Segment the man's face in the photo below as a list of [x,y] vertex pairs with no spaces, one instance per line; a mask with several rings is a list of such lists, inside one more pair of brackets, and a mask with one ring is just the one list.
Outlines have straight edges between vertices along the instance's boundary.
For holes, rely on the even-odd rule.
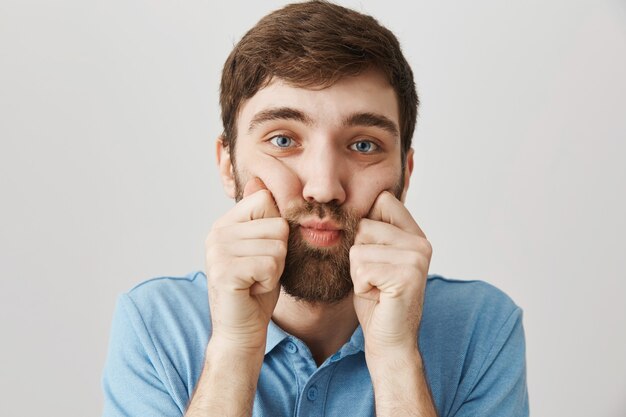
[[297,298],[311,302],[334,302],[345,298],[352,289],[349,264],[349,250],[353,243],[358,221],[367,215],[377,196],[386,189],[403,200],[412,167],[412,153],[407,154],[406,172],[402,172],[398,106],[394,90],[382,75],[373,70],[355,77],[345,78],[326,89],[299,89],[277,78],[242,104],[237,123],[238,135],[235,148],[235,167],[231,165],[230,154],[218,143],[218,158],[223,181],[228,194],[238,200],[242,198],[243,187],[250,178],[259,177],[273,195],[281,215],[289,221],[290,231],[286,261],[281,283],[286,292]]

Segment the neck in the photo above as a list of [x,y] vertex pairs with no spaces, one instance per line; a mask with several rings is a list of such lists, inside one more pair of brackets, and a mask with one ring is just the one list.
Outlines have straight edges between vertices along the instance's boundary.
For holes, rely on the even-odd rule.
[[358,325],[358,320],[354,308],[352,294],[337,303],[330,304],[299,301],[282,291],[272,317],[273,321],[284,330],[304,341],[309,348],[318,366],[348,341]]

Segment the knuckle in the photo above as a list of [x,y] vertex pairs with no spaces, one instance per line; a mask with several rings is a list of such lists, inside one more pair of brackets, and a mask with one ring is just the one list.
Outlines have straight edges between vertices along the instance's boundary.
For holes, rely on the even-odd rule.
[[265,189],[258,191],[251,195],[259,199],[258,200],[258,204],[262,205],[263,206],[274,206],[274,202],[273,197],[270,191]]
[[362,218],[358,221],[357,226],[357,232],[363,233],[367,231],[371,226],[373,222],[373,221],[367,218]]
[[355,239],[355,242],[362,242],[368,240],[368,239],[372,233],[371,228],[372,225],[371,220],[363,218],[357,223]]
[[367,293],[367,287],[364,285],[359,284],[355,284],[354,287],[354,293],[357,295],[362,295]]
[[351,247],[349,251],[349,258],[350,262],[358,262],[360,253],[362,251],[358,250],[360,249],[358,245],[355,245]]
[[214,242],[222,241],[225,233],[225,227],[221,226],[214,225],[207,237],[204,244],[209,245],[213,243]]
[[368,277],[367,271],[368,270],[361,265],[359,265],[354,267],[354,280],[360,283],[363,281],[366,281],[367,275]]
[[432,257],[433,249],[431,243],[426,239],[422,238],[421,241],[422,246],[423,250],[423,253],[430,259],[431,255]]
[[286,255],[287,251],[287,245],[285,241],[281,240],[278,240],[274,242],[275,248],[276,256],[283,257]]
[[289,233],[289,225],[286,219],[282,218],[276,218],[276,223],[275,228],[277,233],[279,234],[280,238],[286,241],[288,239]]
[[269,200],[272,200],[272,196],[269,190],[265,189],[262,189],[257,191],[253,194],[251,195],[257,194],[262,201],[265,202]]
[[221,250],[220,250],[218,245],[213,243],[207,245],[206,251],[206,255],[207,259],[212,261],[221,259],[220,254]]
[[416,234],[407,234],[411,247],[418,249],[422,246],[422,242],[423,238],[420,236]]
[[419,265],[422,259],[422,255],[419,252],[413,251],[409,251],[406,255],[407,263],[411,265]]
[[274,276],[278,269],[278,265],[276,260],[274,257],[270,256],[265,256],[260,259],[260,267],[263,271],[263,275],[268,274],[271,276]]
[[432,245],[427,239],[420,236],[415,235],[412,237],[412,241],[411,246],[415,248],[421,253],[426,256],[430,258],[432,254]]
[[422,257],[416,267],[417,267],[418,270],[423,271],[428,271],[430,263],[430,258]]
[[217,264],[211,265],[209,267],[208,280],[209,280],[211,284],[210,286],[214,288],[217,287],[217,282],[218,284],[221,280],[218,278],[224,276],[225,272],[225,270],[224,265],[220,263],[215,263]]
[[381,202],[386,203],[388,203],[394,200],[395,200],[395,196],[390,192],[386,190],[382,192],[380,196]]

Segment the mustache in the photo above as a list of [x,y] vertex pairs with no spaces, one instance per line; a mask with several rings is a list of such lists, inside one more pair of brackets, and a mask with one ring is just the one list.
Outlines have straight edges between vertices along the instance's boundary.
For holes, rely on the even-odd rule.
[[301,204],[290,206],[282,216],[288,221],[291,230],[300,226],[300,219],[313,215],[320,219],[330,219],[340,226],[344,233],[348,234],[355,233],[357,227],[361,217],[356,211],[344,209],[342,206],[335,202],[326,203],[322,203],[305,201]]

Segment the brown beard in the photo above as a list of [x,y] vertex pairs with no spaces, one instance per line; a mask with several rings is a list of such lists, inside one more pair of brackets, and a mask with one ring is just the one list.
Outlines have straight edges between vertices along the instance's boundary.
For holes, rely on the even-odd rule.
[[[283,216],[289,223],[290,228],[287,252],[284,271],[280,279],[281,284],[285,292],[297,299],[311,303],[333,303],[343,299],[354,289],[350,273],[349,251],[353,244],[360,217],[357,213],[346,211],[334,203],[305,202],[298,206],[289,208]],[[303,218],[314,215],[321,219],[331,219],[340,226],[341,230],[340,242],[336,245],[328,248],[311,246],[301,236],[299,220]]]
[[[284,269],[280,279],[281,284],[285,292],[298,300],[313,303],[334,303],[342,300],[353,291],[353,284],[350,273],[350,265],[349,252],[354,243],[356,232],[361,216],[354,211],[347,210],[335,202],[327,203],[321,203],[304,201],[300,204],[291,206],[281,215],[289,222],[289,231],[288,246]],[[340,243],[331,247],[315,247],[303,240],[300,231],[300,219],[313,216],[323,219],[332,219],[341,229],[341,236]],[[243,187],[236,169],[235,174],[236,201],[240,201],[243,197]],[[404,185],[403,171],[396,185],[392,191],[396,198],[400,199]]]

